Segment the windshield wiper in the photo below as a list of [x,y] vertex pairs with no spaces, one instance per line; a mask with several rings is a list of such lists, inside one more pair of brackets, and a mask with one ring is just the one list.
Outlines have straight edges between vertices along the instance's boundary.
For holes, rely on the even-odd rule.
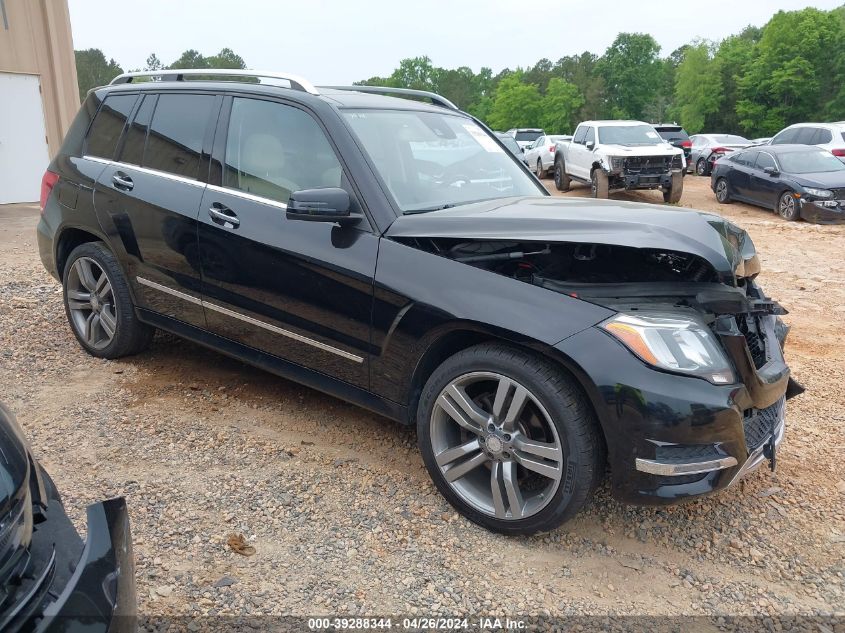
[[410,215],[423,213],[447,209],[457,206],[455,203],[448,203],[446,204],[429,207],[410,209],[403,211],[403,215]]

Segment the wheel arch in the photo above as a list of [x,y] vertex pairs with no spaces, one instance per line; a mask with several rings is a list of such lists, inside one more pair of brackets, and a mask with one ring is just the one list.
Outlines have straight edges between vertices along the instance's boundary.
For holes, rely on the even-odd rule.
[[73,250],[82,244],[92,242],[102,242],[107,245],[104,237],[89,230],[70,226],[61,229],[57,235],[55,241],[55,260],[57,273],[60,279],[63,278],[64,270],[68,257]]

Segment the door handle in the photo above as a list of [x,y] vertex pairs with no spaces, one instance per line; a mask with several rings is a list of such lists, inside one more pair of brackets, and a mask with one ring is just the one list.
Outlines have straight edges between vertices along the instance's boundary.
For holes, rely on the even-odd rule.
[[209,215],[214,222],[225,226],[228,224],[230,228],[238,228],[240,221],[234,212],[229,208],[219,203],[213,203],[209,208]]
[[128,191],[132,190],[134,186],[134,183],[131,177],[127,174],[121,171],[119,171],[114,173],[112,178],[113,186],[119,190]]

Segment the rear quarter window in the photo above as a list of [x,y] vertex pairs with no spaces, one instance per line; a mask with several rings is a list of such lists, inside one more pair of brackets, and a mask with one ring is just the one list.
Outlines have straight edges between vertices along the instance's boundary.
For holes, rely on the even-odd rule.
[[204,137],[215,99],[213,95],[183,94],[160,94],[149,129],[142,166],[193,179],[197,178]]
[[107,96],[94,119],[87,137],[85,154],[106,159],[113,159],[118,142],[122,134],[127,120],[138,97],[137,93],[127,95],[121,94]]

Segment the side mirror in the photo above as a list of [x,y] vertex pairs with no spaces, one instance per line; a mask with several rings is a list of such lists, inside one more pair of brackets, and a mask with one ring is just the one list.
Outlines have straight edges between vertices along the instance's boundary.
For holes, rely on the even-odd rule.
[[588,141],[585,143],[585,147],[589,150],[593,150],[595,146],[595,145],[594,141]]
[[767,174],[774,177],[774,176],[778,176],[780,172],[779,171],[776,167],[765,167],[763,171]]
[[318,189],[309,189],[292,192],[289,199],[286,212],[287,219],[345,224],[351,224],[360,221],[361,215],[351,213],[351,204],[349,194],[342,188],[320,188]]

